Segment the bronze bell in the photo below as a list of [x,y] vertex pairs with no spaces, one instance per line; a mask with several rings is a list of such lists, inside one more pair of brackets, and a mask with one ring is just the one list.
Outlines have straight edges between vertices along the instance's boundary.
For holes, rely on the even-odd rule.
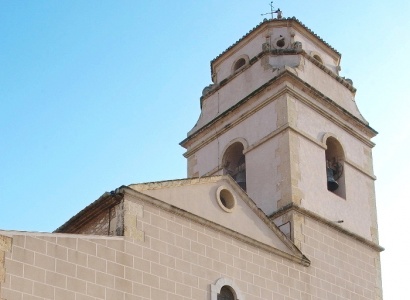
[[239,170],[240,171],[236,174],[235,179],[235,180],[241,188],[245,191],[246,191],[246,172],[245,167],[246,166],[242,165],[238,168]]
[[327,168],[327,189],[330,191],[335,191],[339,186],[338,182],[334,179],[334,170],[332,168],[328,167]]

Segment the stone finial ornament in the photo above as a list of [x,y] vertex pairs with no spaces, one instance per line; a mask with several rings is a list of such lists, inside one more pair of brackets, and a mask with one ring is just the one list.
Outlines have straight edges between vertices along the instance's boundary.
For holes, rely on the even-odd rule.
[[262,51],[269,51],[271,47],[270,48],[270,43],[266,42],[267,43],[263,43],[262,46]]
[[214,84],[211,84],[207,86],[203,89],[202,94],[202,96],[204,96],[210,92],[213,88]]
[[292,45],[292,49],[296,50],[296,52],[301,52],[302,50],[302,43],[298,41],[295,41]]

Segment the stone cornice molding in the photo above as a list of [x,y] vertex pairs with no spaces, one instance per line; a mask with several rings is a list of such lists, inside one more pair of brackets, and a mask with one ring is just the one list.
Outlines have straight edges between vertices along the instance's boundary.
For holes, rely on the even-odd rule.
[[254,64],[266,56],[276,56],[297,55],[301,55],[323,71],[335,80],[351,91],[354,95],[356,91],[357,91],[350,82],[345,79],[345,78],[340,76],[328,68],[323,64],[318,61],[302,49],[303,50],[287,49],[282,49],[280,50],[276,49],[271,50],[266,50],[261,52],[253,58],[249,60],[249,62],[238,71],[221,80],[219,83],[212,85],[211,90],[206,93],[206,95],[201,96],[200,101],[200,105],[202,109],[202,103],[209,97],[242,73],[244,72]]
[[[201,148],[220,136],[234,126],[258,111],[268,104],[274,101],[286,93],[292,96],[334,123],[369,147],[374,147],[374,143],[367,138],[358,133],[352,128],[344,124],[347,122],[360,129],[367,135],[374,136],[377,132],[347,111],[299,78],[287,66],[281,73],[273,78],[256,90],[241,100],[236,104],[203,126],[180,143],[183,147],[189,141],[204,134],[210,130],[215,130],[215,134],[209,137],[191,149],[184,153],[184,157],[188,157],[193,154]],[[284,83],[284,86],[274,95],[266,99],[227,125],[221,128],[217,132],[216,128],[218,123],[245,103],[249,101],[258,94],[264,91],[274,83],[277,84]],[[345,122],[337,118],[300,93],[295,91],[293,87],[289,87],[286,79],[290,79],[291,83],[297,86],[308,95],[318,101],[320,101],[329,108],[330,107],[335,114],[342,118]]]
[[347,88],[353,93],[355,93],[357,91],[347,80],[340,76],[336,74],[324,65],[310,55],[303,51],[302,53],[303,57],[307,59],[334,79]]
[[[212,136],[206,139],[199,145],[184,153],[183,156],[187,157],[194,153],[201,148],[220,136],[234,126],[238,124],[264,107],[278,98],[283,95],[285,91],[281,90],[272,97],[270,97],[260,103],[255,107],[252,108],[252,110],[248,111],[232,122],[222,128],[218,131],[215,131],[215,135]],[[214,129],[211,127],[216,127],[217,123],[222,120],[228,115],[236,110],[240,106],[245,103],[264,90],[269,85],[265,84],[259,88],[255,91],[221,114],[202,127],[184,140],[179,144],[182,146],[187,142],[195,137],[200,136],[200,134],[204,134],[209,129]],[[271,79],[268,83],[270,84],[272,81]],[[276,80],[277,76],[273,79]]]
[[245,154],[252,151],[253,150],[271,139],[290,128],[290,124],[288,123],[286,123],[276,129],[267,135],[262,138],[257,142],[251,145],[246,149],[244,150],[244,154]]
[[321,216],[311,211],[301,207],[293,203],[291,203],[281,208],[269,216],[272,221],[277,218],[291,211],[294,211],[305,216],[309,217],[338,231],[373,249],[379,252],[384,251],[384,248],[377,244],[367,239],[366,239],[359,235],[341,227],[334,222],[332,222]]
[[[256,143],[251,145],[244,151],[244,155],[245,154],[253,150],[269,140],[273,138],[282,132],[289,130],[293,131],[307,140],[315,144],[321,148],[325,150],[327,145],[318,141],[308,134],[297,128],[293,126],[288,123],[286,123],[269,134]],[[358,171],[376,181],[376,177],[374,174],[370,173],[352,161],[348,158],[345,158],[344,161],[346,163]],[[210,175],[214,173],[209,172]],[[218,168],[216,171],[222,168]]]
[[[254,150],[263,144],[276,136],[281,133],[287,130],[291,130],[307,140],[315,144],[319,147],[325,150],[327,145],[318,141],[308,134],[293,126],[288,123],[286,123],[269,134],[262,138],[257,142],[244,149],[243,154],[245,154]],[[372,180],[376,180],[377,178],[374,174],[367,171],[363,168],[358,165],[348,158],[345,157],[344,162],[364,175],[372,179]],[[211,170],[204,174],[204,176],[214,176],[215,174],[223,169],[221,162],[219,165]]]
[[[342,118],[344,121],[349,123],[365,133],[367,135],[373,137],[378,133],[368,125],[354,116],[346,110],[337,104],[332,100],[321,93],[311,86],[304,82],[299,82],[302,83],[301,87],[304,92],[316,100],[320,100],[338,116]],[[368,139],[359,134],[353,129],[349,127],[343,122],[329,113],[312,101],[301,94],[295,91],[294,89],[288,88],[288,93],[298,100],[305,104],[312,109],[331,121],[356,138],[368,146],[372,148],[375,144]],[[303,86],[307,87],[309,90],[303,89]]]

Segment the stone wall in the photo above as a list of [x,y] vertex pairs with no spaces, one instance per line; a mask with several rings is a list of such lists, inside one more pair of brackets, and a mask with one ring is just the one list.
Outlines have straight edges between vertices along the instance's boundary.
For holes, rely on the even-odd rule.
[[310,282],[312,288],[315,292],[316,299],[355,299],[359,300],[370,299],[382,299],[381,273],[379,250],[359,241],[352,237],[333,228],[327,226],[311,218],[304,217],[302,226],[303,238],[301,245],[301,250],[312,262],[308,272],[312,274]]
[[61,234],[17,233],[8,232],[13,238],[13,248],[6,255],[5,266],[7,270],[5,281],[1,288],[3,299],[53,299],[78,300],[93,299],[140,300],[144,299],[191,300],[215,299],[214,292],[218,282],[231,282],[236,294],[248,300],[265,299],[271,300],[368,299],[378,299],[375,287],[376,257],[368,248],[309,220],[304,228],[307,240],[302,245],[302,249],[312,262],[311,267],[306,267],[259,248],[255,245],[247,244],[229,235],[198,224],[193,219],[183,217],[137,199],[132,199],[135,222],[127,222],[129,229],[135,225],[135,232],[142,233],[125,237],[109,237]]

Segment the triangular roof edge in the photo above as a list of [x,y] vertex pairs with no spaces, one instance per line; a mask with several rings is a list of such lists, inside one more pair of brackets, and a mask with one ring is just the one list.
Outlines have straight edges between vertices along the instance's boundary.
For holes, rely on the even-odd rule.
[[198,177],[178,179],[151,182],[131,184],[127,186],[134,188],[132,189],[137,189],[138,191],[159,189],[170,187],[181,186],[195,184],[203,183],[216,182],[220,180],[220,176],[205,176],[201,177]]
[[255,246],[264,250],[278,255],[287,259],[305,266],[309,266],[311,262],[277,227],[256,205],[236,183],[230,176],[222,175],[224,176],[212,176],[229,180],[236,192],[241,193],[247,201],[245,201],[256,214],[278,237],[288,248],[293,253],[292,255],[274,247],[261,242],[231,229],[199,216],[154,197],[147,195],[128,186],[124,186],[119,189],[119,193],[130,196],[149,203],[161,208],[167,211],[186,218],[200,224],[214,229],[234,237],[248,244]]
[[[88,221],[92,218],[100,213],[105,209],[110,207],[116,204],[123,199],[123,195],[121,189],[128,187],[124,185],[110,192],[106,192],[97,199],[85,207],[73,216],[70,219],[53,231],[53,233],[61,233],[69,231],[74,228],[80,226]],[[173,185],[191,184],[199,181],[204,182],[216,181],[216,178],[212,177],[204,177],[202,178],[191,178],[170,180],[144,183],[131,184],[128,186],[138,187],[139,190],[143,190],[159,188]]]
[[[156,206],[199,223],[230,235],[247,243],[256,246],[269,252],[275,253],[285,258],[306,266],[310,266],[310,260],[306,258],[303,254],[281,231],[229,175],[220,175],[214,176],[182,179],[133,184],[126,186],[122,186],[109,193],[107,192],[79,212],[62,225],[56,229],[53,233],[65,233],[84,224],[107,208],[117,204],[127,195],[150,203]],[[196,184],[213,183],[221,180],[225,180],[229,182],[231,186],[241,197],[245,203],[263,222],[286,246],[293,254],[293,256],[279,249],[256,240],[241,233],[235,231],[222,225],[218,224],[161,200],[143,193],[144,190],[165,188]]]
[[221,178],[228,180],[237,193],[242,194],[244,202],[248,205],[253,212],[268,226],[279,238],[282,241],[293,251],[298,253],[303,256],[303,253],[296,246],[293,242],[286,237],[286,236],[277,226],[256,204],[248,195],[237,183],[230,175],[222,175]]
[[84,208],[55,230],[54,229],[53,233],[63,233],[75,228],[84,224],[94,217],[101,213],[105,209],[113,206],[120,202],[123,198],[122,194],[113,191],[111,192],[106,192],[102,195],[96,200]]
[[234,43],[213,59],[211,60],[210,64],[212,70],[212,67],[213,63],[245,39],[251,34],[261,27],[266,24],[271,23],[295,22],[325,45],[331,50],[335,52],[337,55],[341,57],[341,53],[339,52],[329,44],[312,30],[309,28],[298,19],[295,17],[288,17],[290,18],[274,19],[266,19],[261,22],[244,35]]

